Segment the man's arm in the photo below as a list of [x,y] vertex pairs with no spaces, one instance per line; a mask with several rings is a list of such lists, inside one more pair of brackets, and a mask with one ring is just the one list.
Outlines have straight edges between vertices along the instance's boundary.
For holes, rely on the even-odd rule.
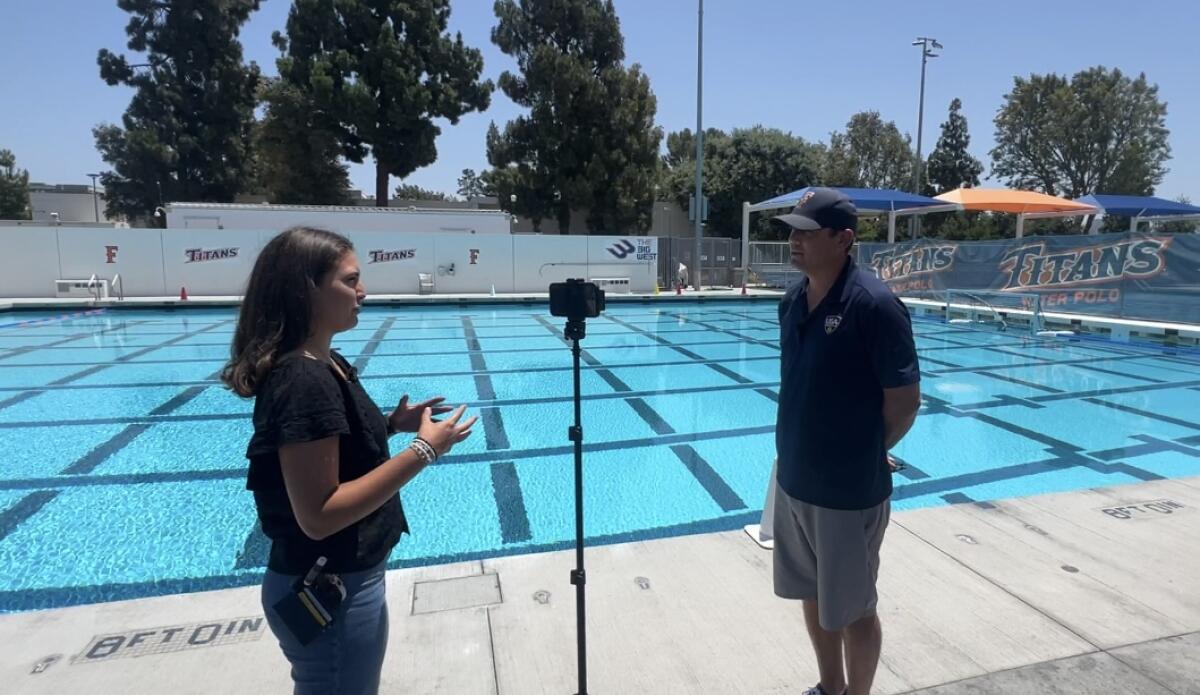
[[911,384],[894,388],[887,388],[883,389],[884,398],[883,411],[885,442],[885,450],[890,450],[905,436],[914,423],[921,401],[919,381]]

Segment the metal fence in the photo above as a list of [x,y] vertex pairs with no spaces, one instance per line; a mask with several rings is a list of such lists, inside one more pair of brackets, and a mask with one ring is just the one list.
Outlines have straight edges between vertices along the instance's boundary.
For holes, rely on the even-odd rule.
[[769,287],[784,288],[804,277],[802,272],[792,267],[788,242],[750,242],[750,261],[749,266],[752,276],[747,282],[763,284]]
[[[732,287],[740,285],[741,251],[741,240],[725,238],[703,238],[701,246],[701,252],[703,267],[702,285],[714,287]],[[658,271],[660,287],[669,288],[674,286],[677,275],[677,269],[680,262],[687,266],[689,274],[689,284],[695,284],[697,264],[693,262],[694,239],[678,237],[676,238],[659,238],[659,266]]]

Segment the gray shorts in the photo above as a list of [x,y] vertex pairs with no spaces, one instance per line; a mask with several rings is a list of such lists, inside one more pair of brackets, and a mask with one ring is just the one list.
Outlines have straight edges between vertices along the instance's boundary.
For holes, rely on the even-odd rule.
[[890,499],[866,510],[839,510],[820,507],[793,499],[777,485],[773,523],[774,541],[774,589],[777,596],[788,599],[817,601],[820,626],[829,631],[839,630],[874,612],[877,603],[876,582],[878,574],[880,549],[890,515]]

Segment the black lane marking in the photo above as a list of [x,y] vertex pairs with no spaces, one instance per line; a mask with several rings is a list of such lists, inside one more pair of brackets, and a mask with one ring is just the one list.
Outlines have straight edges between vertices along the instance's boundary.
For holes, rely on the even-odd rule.
[[532,536],[518,473],[513,461],[500,461],[492,464],[490,468],[494,495],[500,521],[502,540],[504,544],[518,543],[531,540]]

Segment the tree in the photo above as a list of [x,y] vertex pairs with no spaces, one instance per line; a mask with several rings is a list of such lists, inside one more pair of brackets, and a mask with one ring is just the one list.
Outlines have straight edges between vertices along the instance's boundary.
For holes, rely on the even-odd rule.
[[930,195],[936,195],[962,187],[975,187],[979,185],[984,166],[968,151],[970,140],[966,118],[960,114],[962,103],[956,98],[950,103],[948,120],[941,125],[941,134],[934,149],[929,156],[925,170],[924,192]]
[[474,170],[469,168],[462,170],[462,174],[457,181],[457,194],[461,197],[468,200],[475,198],[492,195],[488,185]]
[[828,152],[821,178],[823,185],[904,190],[911,189],[913,158],[910,136],[901,134],[893,121],[884,122],[877,111],[855,113],[847,123],[845,132],[831,132]]
[[449,0],[295,0],[288,17],[285,36],[276,31],[272,40],[284,54],[277,62],[280,78],[304,94],[306,102],[336,126],[345,157],[360,164],[368,153],[376,160],[376,206],[387,206],[390,175],[404,178],[437,159],[436,138],[442,132],[433,119],[443,118],[455,125],[464,114],[488,108],[493,83],[479,80],[483,66],[482,53],[464,44],[460,33],[451,38],[446,32],[450,11]]
[[401,200],[418,200],[447,201],[451,199],[444,193],[422,188],[419,186],[411,184],[400,184],[395,191],[395,198]]
[[264,119],[255,126],[254,146],[257,187],[272,203],[337,205],[346,204],[349,185],[348,168],[340,161],[341,145],[335,124],[323,119],[320,112],[311,108],[305,94],[290,83],[274,79],[266,83],[262,91],[262,99],[266,107]]
[[498,83],[507,96],[530,112],[509,122],[502,133],[493,122],[487,137],[488,161],[494,168],[487,176],[505,209],[530,217],[537,229],[542,219],[555,218],[562,233],[569,233],[571,209],[588,210],[588,231],[616,233],[649,228],[658,168],[658,148],[663,134],[654,124],[656,101],[640,66],[623,67],[624,51],[619,22],[611,0],[498,0],[494,5],[499,22],[492,32],[492,41],[516,61],[521,73],[504,72]]
[[29,219],[29,193],[28,186],[29,176],[27,171],[16,168],[15,154],[6,149],[0,149],[0,219]]
[[243,187],[247,175],[252,119],[259,74],[256,64],[244,65],[238,35],[241,26],[259,5],[260,0],[194,0],[165,3],[160,0],[118,0],[117,5],[132,16],[126,28],[129,49],[142,55],[143,64],[130,64],[126,57],[102,49],[97,57],[101,76],[110,86],[127,85],[135,90],[121,125],[101,124],[93,130],[99,152],[115,171],[103,172],[100,179],[105,189],[107,209],[113,214],[135,217],[148,216],[158,205],[170,200],[229,202]]
[[[815,184],[825,155],[822,147],[780,130],[757,126],[747,129],[736,129],[728,134],[716,129],[706,129],[704,141],[704,194],[709,200],[709,216],[706,226],[711,235],[738,238],[741,234],[742,206],[744,202],[756,202]],[[667,154],[662,157],[666,184],[671,199],[686,210],[695,185],[695,136],[689,129],[667,135]],[[760,216],[756,221],[756,236],[763,238],[778,237],[767,216]]]
[[1166,105],[1157,99],[1158,87],[1148,83],[1143,73],[1133,80],[1116,70],[1097,67],[1079,72],[1070,79],[1054,74],[1016,78],[995,120],[997,144],[991,152],[994,174],[1013,187],[1034,188],[1051,195],[1073,198],[1092,193],[1151,195],[1166,173],[1165,161],[1171,157],[1165,120]]

